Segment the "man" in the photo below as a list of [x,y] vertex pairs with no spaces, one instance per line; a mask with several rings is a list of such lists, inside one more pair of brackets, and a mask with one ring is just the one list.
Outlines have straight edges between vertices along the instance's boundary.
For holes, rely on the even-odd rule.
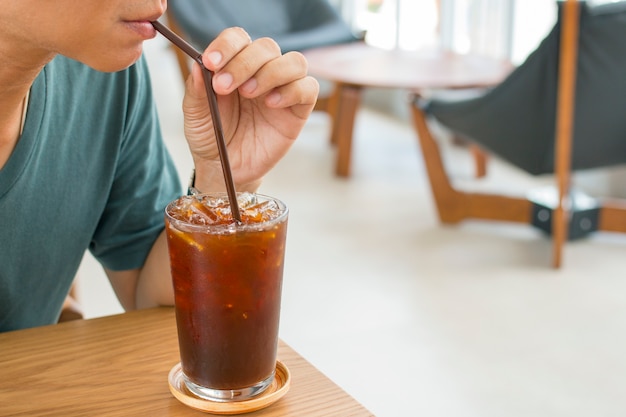
[[[0,0],[0,159],[0,331],[54,323],[86,248],[101,262],[122,305],[127,309],[173,304],[167,249],[163,229],[163,208],[181,193],[179,178],[161,140],[145,62],[141,57],[143,42],[157,35],[150,22],[159,18],[165,10],[167,0],[19,0]],[[299,52],[282,55],[276,43],[269,39],[251,40],[242,29],[232,28],[226,30],[203,51],[203,64],[214,73],[213,84],[218,100],[234,181],[238,191],[255,191],[263,177],[287,151],[300,132],[316,102],[318,83],[306,74],[306,62]],[[225,190],[201,69],[197,63],[187,81],[184,101],[185,133],[195,167],[195,188],[203,192]]]

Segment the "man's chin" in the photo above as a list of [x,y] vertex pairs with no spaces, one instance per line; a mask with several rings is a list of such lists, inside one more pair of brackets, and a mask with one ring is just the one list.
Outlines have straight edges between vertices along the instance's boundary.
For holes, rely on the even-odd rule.
[[106,55],[97,60],[84,62],[88,66],[97,71],[111,73],[124,70],[136,63],[140,58],[144,50],[141,47],[136,50],[123,56],[117,55],[114,56]]

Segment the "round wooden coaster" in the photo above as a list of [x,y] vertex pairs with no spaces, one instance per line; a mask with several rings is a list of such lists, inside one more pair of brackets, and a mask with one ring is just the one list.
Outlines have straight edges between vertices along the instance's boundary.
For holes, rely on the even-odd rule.
[[199,397],[189,391],[184,383],[181,365],[180,362],[172,368],[169,373],[168,379],[170,391],[179,401],[188,406],[197,410],[214,414],[229,415],[242,414],[258,410],[267,407],[277,401],[285,395],[289,389],[291,381],[291,376],[289,370],[281,361],[277,361],[275,375],[273,380],[269,387],[259,395],[248,400],[228,402],[221,402],[213,401]]

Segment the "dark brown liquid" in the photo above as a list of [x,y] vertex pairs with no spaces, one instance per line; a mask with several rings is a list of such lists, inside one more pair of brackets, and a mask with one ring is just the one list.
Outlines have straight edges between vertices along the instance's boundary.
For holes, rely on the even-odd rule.
[[274,371],[278,336],[282,275],[287,222],[277,223],[270,230],[256,231],[239,231],[231,234],[215,235],[199,232],[184,232],[175,229],[173,222],[166,218],[166,225],[175,295],[175,304],[181,360],[184,374],[195,384],[214,389],[236,389],[250,386],[267,378]]

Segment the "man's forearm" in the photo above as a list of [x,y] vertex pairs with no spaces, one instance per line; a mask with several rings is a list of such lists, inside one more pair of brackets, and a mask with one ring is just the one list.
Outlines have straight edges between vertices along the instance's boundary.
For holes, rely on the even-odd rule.
[[163,305],[174,305],[174,300],[167,244],[165,231],[163,231],[156,240],[149,254],[143,267],[140,271],[136,288],[136,308],[145,308]]

